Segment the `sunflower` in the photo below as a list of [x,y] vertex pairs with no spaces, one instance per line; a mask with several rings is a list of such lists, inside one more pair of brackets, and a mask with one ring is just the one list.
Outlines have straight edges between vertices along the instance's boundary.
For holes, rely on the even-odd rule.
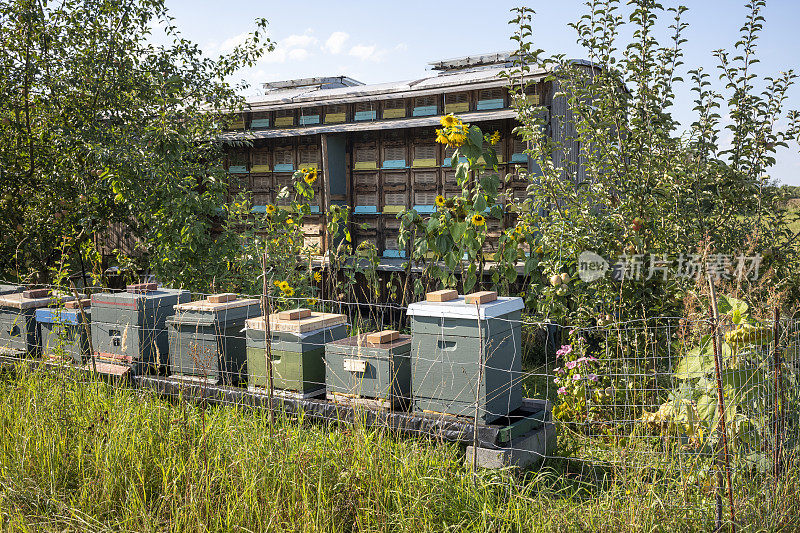
[[436,142],[442,144],[448,144],[448,137],[447,137],[442,129],[436,129]]
[[496,145],[500,140],[500,135],[499,131],[495,131],[490,137],[490,144],[492,145]]
[[291,218],[287,218],[286,221],[286,223],[290,225],[294,223],[293,219]]
[[521,226],[516,226],[514,230],[514,233],[517,235],[521,235],[523,234],[523,230]]
[[278,287],[284,292],[285,292],[290,288],[291,288],[288,282],[286,281],[282,281],[278,283]]
[[308,305],[313,306],[315,306],[316,305],[318,301],[317,298],[309,298],[306,300]]
[[269,203],[266,207],[266,213],[270,215],[274,213],[276,209],[274,205],[270,204]]
[[284,293],[287,295],[285,296],[292,297],[294,294],[294,288],[293,288],[289,286],[284,291]]
[[476,213],[472,218],[471,220],[473,225],[477,226],[479,227],[484,225],[485,223],[485,219],[482,214]]
[[315,272],[313,276],[315,281],[320,282],[322,281],[322,276],[320,272]]
[[458,118],[451,114],[441,116],[440,121],[441,125],[446,128],[449,128],[454,126],[460,122]]
[[464,133],[456,131],[450,134],[448,138],[449,146],[454,147],[459,147],[463,145],[466,141],[467,137]]
[[436,206],[441,207],[443,207],[445,204],[445,198],[441,195],[437,195],[435,199],[435,202]]
[[281,283],[282,282],[277,281],[273,281],[274,286],[279,287]]
[[307,184],[312,185],[317,179],[317,170],[316,168],[312,168],[310,169],[306,169],[305,172],[304,180]]

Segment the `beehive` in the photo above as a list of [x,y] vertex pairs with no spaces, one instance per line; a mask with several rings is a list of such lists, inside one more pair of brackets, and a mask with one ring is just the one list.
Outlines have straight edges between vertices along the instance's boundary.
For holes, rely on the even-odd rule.
[[270,151],[266,148],[254,149],[251,153],[252,159],[250,171],[256,173],[261,173],[270,172],[271,169],[270,164]]
[[333,105],[325,107],[325,115],[324,122],[327,124],[331,124],[342,123],[346,121],[346,105]]
[[414,107],[412,113],[412,115],[416,117],[421,116],[425,116],[436,115],[438,111],[437,97],[433,94],[428,96],[416,97],[414,100]]
[[[36,320],[40,330],[41,346],[43,356],[51,358],[63,357],[77,364],[81,364],[89,356],[90,350],[87,328],[91,328],[91,310],[88,306],[90,300],[80,302],[87,306],[82,309],[78,308],[65,309],[59,308],[40,308],[36,310]],[[79,301],[73,301],[76,305]]]
[[265,129],[270,127],[270,123],[269,112],[254,112],[250,124],[250,129]]
[[382,343],[380,337],[372,341],[372,334],[362,334],[327,343],[325,347],[326,371],[326,382],[328,394],[334,397],[339,396],[359,398],[367,398],[377,400],[387,407],[407,405],[411,391],[411,368],[410,361],[411,339],[410,335],[400,335],[396,332],[390,332],[394,335],[385,335]]
[[[411,356],[413,406],[416,411],[470,417],[474,416],[476,398],[478,402],[479,419],[487,423],[505,415],[522,405],[521,376],[521,321],[522,298],[502,297],[479,305],[469,304],[463,295],[454,299],[442,302],[425,301],[411,304],[407,310],[411,320],[412,341]],[[484,367],[481,373],[481,359]]]
[[494,88],[490,89],[484,89],[479,91],[478,95],[478,99],[476,107],[478,111],[486,110],[501,109],[505,107],[504,89],[500,88]]
[[190,301],[189,291],[160,288],[155,284],[138,284],[129,286],[125,292],[93,294],[91,298],[92,316],[92,341],[97,359],[131,366],[134,372],[139,374],[157,370],[168,362],[168,337],[166,327],[166,319],[174,314],[176,304]]
[[354,121],[362,121],[375,120],[377,117],[377,112],[375,108],[375,104],[371,102],[363,102],[355,104]]
[[289,127],[294,126],[295,122],[295,111],[292,109],[283,109],[275,111],[275,127]]
[[24,291],[24,287],[17,285],[12,285],[0,284],[0,295],[11,294]]
[[246,374],[246,342],[242,330],[247,319],[258,315],[260,311],[259,299],[242,299],[233,294],[219,294],[210,296],[204,300],[179,304],[175,306],[175,314],[167,319],[169,343],[170,374],[186,378],[201,379],[214,383],[221,381],[227,384],[238,384]]
[[406,116],[406,112],[405,101],[402,99],[395,99],[393,100],[389,100],[383,103],[383,112],[382,117],[385,119],[404,118]]
[[[299,318],[281,318],[281,313],[270,314],[270,334],[273,380],[274,389],[306,395],[315,395],[325,392],[325,371],[324,356],[326,343],[346,337],[346,316],[339,314],[311,312],[304,310]],[[266,332],[264,316],[247,320],[246,327],[248,374],[248,386],[258,388],[268,388],[268,371],[266,355]]]
[[456,113],[454,114],[463,113],[469,111],[470,104],[469,103],[469,93],[465,92],[461,92],[459,93],[452,93],[444,95],[445,101],[445,114]]
[[36,318],[36,309],[57,305],[74,299],[70,296],[54,295],[48,290],[42,289],[12,293],[0,296],[0,352],[12,355],[38,355],[40,351],[40,336]]
[[317,107],[313,107],[309,108],[301,108],[300,110],[299,125],[303,126],[310,125],[316,125],[320,123],[321,108]]

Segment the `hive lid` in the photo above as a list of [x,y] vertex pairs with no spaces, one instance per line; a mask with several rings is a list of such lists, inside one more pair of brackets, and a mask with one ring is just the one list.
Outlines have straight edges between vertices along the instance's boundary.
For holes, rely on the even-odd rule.
[[477,310],[475,304],[466,304],[464,295],[446,302],[431,302],[425,301],[409,304],[407,315],[412,316],[423,316],[443,318],[466,318],[481,319],[498,317],[524,309],[523,300],[518,297],[499,297],[495,300],[481,305]]
[[399,332],[394,330],[384,330],[378,332],[370,333],[366,334],[366,340],[368,345],[375,346],[385,345],[391,343],[399,338]]
[[126,288],[126,292],[133,294],[144,294],[155,291],[158,289],[157,283],[139,283],[137,284],[129,284]]
[[[346,323],[346,316],[342,314],[312,312],[307,316],[302,318],[291,320],[281,319],[278,312],[269,315],[271,331],[280,332],[285,332],[298,334],[327,328]],[[264,317],[262,316],[247,321],[246,324],[249,329],[265,330]]]
[[123,292],[106,292],[93,294],[91,297],[92,305],[96,306],[100,305],[121,306],[128,307],[136,305],[135,302],[144,301],[149,301],[151,305],[160,305],[156,302],[162,298],[178,296],[185,294],[188,295],[188,291],[181,289],[168,289],[162,287],[152,291],[146,292],[128,292],[127,290]]
[[58,294],[31,298],[25,296],[25,292],[10,294],[0,295],[0,306],[8,307],[22,310],[27,309],[43,307],[73,300],[73,296],[62,295]]
[[235,308],[251,306],[260,304],[259,299],[235,299],[219,302],[212,301],[210,298],[208,299],[177,304],[175,306],[175,311],[196,311],[217,312]]
[[398,334],[397,338],[382,344],[376,344],[372,343],[368,340],[369,334],[360,334],[327,343],[327,344],[345,347],[349,347],[369,349],[372,348],[380,350],[393,350],[411,344],[411,336],[404,334]]
[[72,300],[65,303],[65,308],[72,309],[87,308],[91,306],[91,298],[83,298],[79,300]]

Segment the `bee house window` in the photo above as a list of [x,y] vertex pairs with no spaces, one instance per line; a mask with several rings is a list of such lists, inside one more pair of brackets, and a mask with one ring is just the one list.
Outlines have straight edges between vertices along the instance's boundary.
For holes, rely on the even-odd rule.
[[378,173],[356,173],[353,175],[354,183],[355,187],[359,189],[370,189],[374,190],[377,186],[378,182]]
[[402,118],[406,116],[405,100],[399,99],[394,100],[389,100],[383,103],[383,118],[385,119]]
[[444,95],[445,107],[445,114],[454,113],[461,113],[469,111],[469,93],[465,92],[453,93]]
[[248,171],[247,165],[248,157],[246,152],[237,150],[230,152],[228,156],[229,162],[228,171],[235,174],[240,173],[247,173]]
[[384,220],[384,229],[392,231],[399,231],[401,226],[401,220],[394,218]]
[[[456,148],[447,146],[445,149],[444,157],[442,166],[447,167],[452,167],[452,156],[454,155]],[[464,156],[460,156],[458,163],[466,163],[468,159]]]
[[383,196],[383,213],[390,214],[396,214],[407,208],[407,194],[404,190],[400,192],[385,192]]
[[295,111],[292,109],[285,109],[276,111],[275,115],[275,127],[289,127],[294,126],[295,122]]
[[375,120],[377,117],[377,113],[374,104],[371,102],[364,102],[355,104],[354,121],[360,121]]
[[315,125],[320,123],[320,119],[321,109],[318,107],[311,107],[309,108],[301,108],[299,111],[299,123],[301,126],[310,125]]
[[415,188],[428,189],[435,189],[437,184],[437,171],[415,171],[413,177],[413,183]]
[[383,161],[383,168],[406,168],[406,149],[405,145],[395,145],[393,146],[386,146],[383,150],[384,154]]
[[528,155],[524,152],[527,148],[526,142],[522,140],[517,137],[514,137],[512,148],[512,152],[511,163],[527,164],[528,160]]
[[325,118],[324,120],[326,124],[342,123],[346,121],[346,105],[342,104],[343,105],[335,105],[327,106],[325,110]]
[[264,129],[270,127],[270,121],[269,112],[255,112],[252,117],[250,125],[250,129]]
[[477,111],[485,110],[500,109],[505,107],[504,92],[502,88],[495,88],[491,89],[483,89],[478,92]]
[[437,146],[433,143],[426,143],[422,144],[416,144],[413,149],[414,154],[412,164],[413,167],[435,167],[437,164],[436,155],[437,157]]
[[228,123],[227,128],[229,130],[241,130],[245,128],[245,114],[237,114],[232,117]]
[[252,161],[251,172],[270,172],[270,153],[268,149],[264,148],[252,150]]
[[378,212],[377,206],[378,202],[378,196],[376,191],[372,191],[370,192],[356,192],[355,197],[354,213],[359,214],[374,214]]
[[405,187],[407,184],[407,177],[406,173],[402,172],[390,172],[388,173],[384,173],[383,180],[384,186],[396,188],[399,187]]
[[255,190],[266,191],[272,189],[272,179],[270,175],[266,174],[253,174],[253,189]]
[[398,239],[398,235],[393,233],[394,234],[386,234],[384,237],[384,250],[383,255],[384,257],[395,258],[405,257],[405,251],[400,249]]
[[377,169],[377,148],[373,145],[363,145],[356,145],[355,150],[355,159],[354,170],[372,170]]
[[414,103],[413,116],[425,116],[436,115],[438,112],[438,108],[436,96],[430,95],[432,96],[415,97]]
[[284,148],[276,151],[275,154],[274,170],[277,172],[290,172],[294,171],[294,154],[292,148]]
[[300,158],[299,164],[300,168],[319,168],[319,162],[320,156],[318,146],[307,146],[300,148],[299,158]]

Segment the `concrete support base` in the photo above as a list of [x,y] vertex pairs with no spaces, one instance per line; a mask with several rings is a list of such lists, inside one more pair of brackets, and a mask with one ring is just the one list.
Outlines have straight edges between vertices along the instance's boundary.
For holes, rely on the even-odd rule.
[[[557,435],[555,423],[548,421],[539,427],[510,441],[507,446],[496,448],[478,448],[476,456],[477,465],[482,468],[497,469],[508,467],[515,467],[521,469],[533,468],[541,464],[545,457],[552,456],[556,448]],[[473,447],[469,444],[466,448],[465,463],[471,467],[473,459]]]

